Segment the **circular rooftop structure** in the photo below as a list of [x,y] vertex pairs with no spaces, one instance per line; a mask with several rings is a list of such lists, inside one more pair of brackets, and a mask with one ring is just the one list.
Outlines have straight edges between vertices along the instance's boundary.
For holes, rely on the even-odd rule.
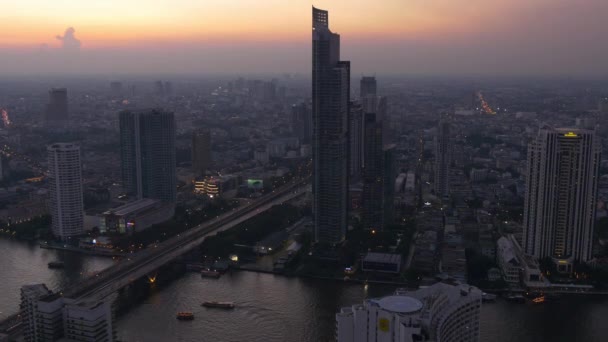
[[418,311],[422,309],[423,305],[421,301],[415,298],[407,296],[397,295],[389,296],[380,299],[376,302],[384,309],[392,312],[399,313],[413,313]]

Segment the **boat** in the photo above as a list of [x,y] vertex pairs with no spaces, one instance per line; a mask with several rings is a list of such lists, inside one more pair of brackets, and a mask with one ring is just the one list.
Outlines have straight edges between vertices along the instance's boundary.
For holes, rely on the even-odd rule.
[[48,268],[53,269],[61,269],[65,267],[64,263],[59,261],[53,261],[48,263]]
[[193,320],[194,318],[194,314],[191,312],[178,312],[176,316],[177,319],[180,320]]
[[214,278],[219,278],[221,274],[220,273],[220,272],[215,271],[207,269],[208,270],[203,269],[205,270],[201,270],[201,276],[205,277]]
[[496,295],[483,292],[482,295],[482,301],[485,302],[493,302],[495,301],[497,297]]
[[231,309],[235,308],[235,303],[233,302],[226,302],[210,301],[206,301],[202,303],[202,306],[207,307],[214,308],[218,308]]
[[511,294],[513,295],[509,295],[505,298],[509,301],[517,303],[525,303],[525,298],[523,295],[517,294]]

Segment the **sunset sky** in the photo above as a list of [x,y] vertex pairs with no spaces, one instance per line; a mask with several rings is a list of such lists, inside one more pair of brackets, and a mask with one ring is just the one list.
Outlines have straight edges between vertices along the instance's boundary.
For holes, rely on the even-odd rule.
[[[183,72],[207,73],[218,72],[308,72],[310,67],[310,39],[311,5],[329,10],[331,30],[342,35],[342,59],[352,60],[354,72],[364,73],[503,74],[608,74],[607,14],[608,0],[321,0],[313,2],[296,0],[117,0],[92,1],[70,0],[21,0],[3,2],[0,11],[0,73],[33,72],[104,72],[108,73]],[[71,27],[74,35],[64,33]]]

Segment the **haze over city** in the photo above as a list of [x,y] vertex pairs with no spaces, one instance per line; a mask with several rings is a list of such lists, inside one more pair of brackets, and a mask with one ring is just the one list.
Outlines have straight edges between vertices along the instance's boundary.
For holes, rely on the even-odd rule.
[[[64,1],[25,0],[3,3],[0,20],[0,72],[6,74],[101,74],[121,74],[170,73],[187,74],[308,72],[310,21],[302,15],[311,5],[310,1],[252,0],[200,1],[194,0]],[[331,22],[342,36],[344,54],[349,56],[357,73],[435,75],[495,75],[603,76],[608,74],[608,46],[602,43],[608,35],[605,15],[608,11],[608,2],[601,0],[492,0],[441,0],[327,1],[319,0],[313,4],[337,13]]]

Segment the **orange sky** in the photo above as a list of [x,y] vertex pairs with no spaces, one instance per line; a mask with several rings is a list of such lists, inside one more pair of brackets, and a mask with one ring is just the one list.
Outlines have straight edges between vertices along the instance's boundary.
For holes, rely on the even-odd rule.
[[[54,36],[61,33],[69,26],[76,28],[76,35],[83,43],[83,48],[120,46],[162,41],[256,41],[301,40],[309,38],[310,14],[311,2],[299,0],[108,0],[100,1],[64,0],[21,0],[4,3],[0,15],[0,30],[8,34],[0,34],[0,46],[36,46],[40,44],[59,45]],[[436,37],[449,33],[473,31],[480,24],[491,21],[495,26],[503,21],[501,13],[505,14],[523,7],[531,7],[526,0],[469,0],[465,1],[445,0],[383,0],[379,1],[359,0],[320,0],[314,2],[315,6],[330,10],[331,27],[339,33],[353,37]],[[540,3],[548,0],[533,0]]]
[[[312,3],[304,0],[0,0],[0,72],[18,73],[23,72],[148,72],[161,70],[167,72],[281,72],[287,70],[306,73],[310,70],[311,5],[330,11],[330,29],[342,35],[342,58],[353,61],[353,72],[456,73],[581,74],[608,73],[608,46],[603,43],[608,35],[606,20],[608,0],[316,0]],[[75,30],[70,49],[55,36],[63,36],[70,26]]]

